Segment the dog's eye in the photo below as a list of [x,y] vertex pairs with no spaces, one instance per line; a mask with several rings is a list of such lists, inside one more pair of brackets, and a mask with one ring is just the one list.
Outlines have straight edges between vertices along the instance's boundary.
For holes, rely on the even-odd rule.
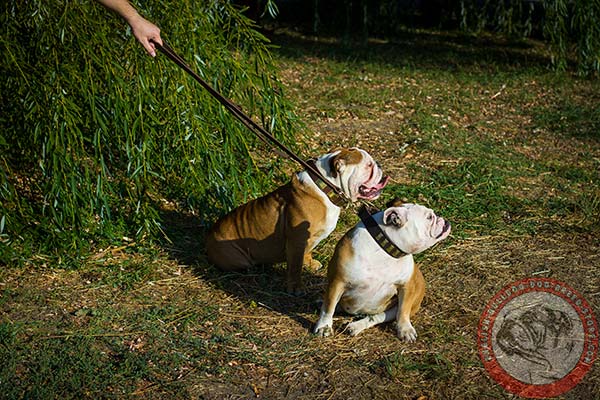
[[433,214],[428,214],[427,217],[428,220],[432,220],[433,218]]

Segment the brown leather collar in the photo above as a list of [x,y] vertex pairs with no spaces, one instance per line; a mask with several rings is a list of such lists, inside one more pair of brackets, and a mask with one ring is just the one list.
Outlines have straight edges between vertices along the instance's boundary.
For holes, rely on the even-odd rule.
[[343,207],[347,202],[347,200],[334,191],[331,187],[326,184],[321,177],[315,174],[311,169],[318,171],[315,159],[307,160],[307,164],[313,168],[309,169],[306,169],[306,171],[309,175],[313,181],[322,192],[325,193],[330,200],[333,204],[339,207]]
[[[408,254],[399,248],[396,244],[391,241],[372,216],[372,214],[366,206],[362,206],[358,213],[359,217],[370,234],[380,247],[392,257],[396,258],[400,258]],[[373,214],[379,211],[376,209]]]

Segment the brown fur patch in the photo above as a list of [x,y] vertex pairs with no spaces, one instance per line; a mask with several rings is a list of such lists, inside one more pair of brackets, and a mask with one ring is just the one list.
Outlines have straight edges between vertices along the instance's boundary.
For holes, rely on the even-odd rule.
[[342,149],[338,154],[331,158],[330,163],[330,169],[333,177],[337,177],[339,170],[338,164],[342,161],[345,165],[354,164],[358,164],[362,161],[363,155],[359,149],[353,148],[349,149]]

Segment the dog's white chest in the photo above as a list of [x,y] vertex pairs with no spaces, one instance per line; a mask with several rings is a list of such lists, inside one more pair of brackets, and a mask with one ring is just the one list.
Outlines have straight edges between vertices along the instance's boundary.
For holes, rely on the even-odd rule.
[[341,209],[338,207],[328,204],[327,209],[324,228],[323,234],[319,236],[318,240],[319,242],[331,234],[336,227],[339,217]]
[[314,189],[317,194],[322,200],[326,208],[325,220],[322,228],[315,237],[315,241],[312,247],[316,247],[318,243],[330,235],[336,227],[341,210],[341,208],[334,205],[324,192],[322,192],[311,180],[306,172],[302,172],[298,174],[298,179],[304,184],[308,185]]
[[348,288],[343,296],[345,301],[341,302],[352,306],[344,310],[353,314],[361,313],[372,314],[382,312],[390,299],[397,294],[397,287],[406,283],[412,276],[414,269],[414,261],[412,255],[407,255],[399,259],[395,259],[386,253],[373,241],[368,239],[363,235],[370,235],[365,229],[359,229],[352,240],[354,258],[344,263],[344,271],[348,281]]
[[414,260],[412,255],[408,254],[400,258],[395,258],[386,253],[374,240],[364,226],[356,230],[352,236],[351,243],[353,250],[353,260],[349,260],[346,272],[351,274],[356,280],[367,281],[375,280],[383,282],[388,282],[392,285],[405,284],[410,278],[414,269]]

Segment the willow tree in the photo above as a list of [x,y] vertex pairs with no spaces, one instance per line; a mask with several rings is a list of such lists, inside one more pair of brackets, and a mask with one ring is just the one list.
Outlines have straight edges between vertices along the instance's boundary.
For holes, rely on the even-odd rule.
[[536,24],[540,26],[543,36],[549,44],[553,66],[559,70],[566,70],[569,58],[574,59],[578,72],[582,75],[600,75],[600,0],[550,0],[534,1],[510,0],[506,1],[478,0],[460,0],[459,4],[460,8],[461,26],[465,29],[477,32],[485,28],[490,28],[502,33],[512,36],[529,37]]
[[[164,56],[149,58],[121,19],[95,2],[8,0],[1,7],[0,21],[2,54],[0,60],[2,111],[0,118],[0,263],[12,263],[34,252],[55,250],[56,254],[78,252],[93,240],[128,235],[156,235],[160,230],[160,211],[163,204],[175,202],[207,218],[262,190],[278,161],[267,152],[268,157],[255,157],[256,139],[202,89]],[[201,1],[149,0],[135,4],[139,11],[161,28],[163,38],[219,91],[239,104],[284,142],[291,144],[295,128],[295,118],[284,98],[269,51],[268,41],[254,29],[254,24],[226,0]]]
[[369,34],[392,36],[405,30],[405,26],[422,27],[458,28],[475,35],[488,31],[519,39],[533,36],[542,38],[548,43],[553,66],[558,70],[565,70],[571,59],[581,75],[598,76],[600,72],[600,0],[432,0],[410,1],[388,0],[332,0],[326,1],[312,0],[314,32],[321,25],[345,30],[345,35],[360,34],[365,40]]

